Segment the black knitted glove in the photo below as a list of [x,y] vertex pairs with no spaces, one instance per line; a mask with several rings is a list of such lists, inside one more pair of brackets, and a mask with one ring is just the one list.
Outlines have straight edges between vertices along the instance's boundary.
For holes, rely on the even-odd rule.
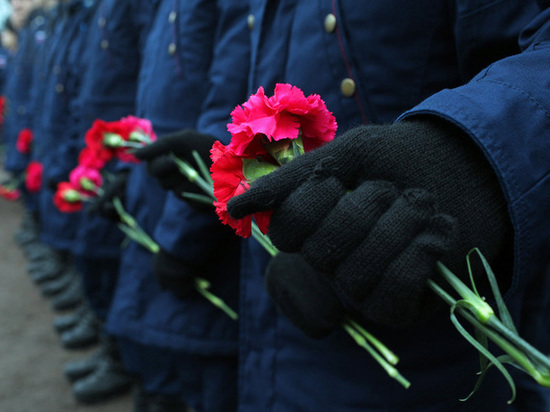
[[172,291],[178,298],[183,299],[193,295],[196,291],[195,284],[195,278],[200,276],[199,271],[187,262],[172,255],[161,249],[155,256],[153,266],[155,277],[162,289]]
[[117,222],[120,221],[119,215],[113,203],[113,199],[116,197],[120,199],[124,206],[126,195],[126,189],[129,172],[128,170],[123,170],[116,173],[115,177],[112,180],[105,183],[103,189],[103,194],[94,200],[88,209],[88,213],[96,213],[107,219]]
[[422,120],[406,121],[393,125],[357,127],[323,147],[303,155],[254,183],[250,190],[228,202],[228,212],[237,219],[257,211],[274,209],[268,233],[275,246],[285,252],[299,252],[312,267],[326,275],[342,300],[370,320],[394,325],[411,323],[422,317],[430,299],[432,304],[438,299],[424,284],[435,273],[434,264],[439,259],[460,276],[465,276],[465,256],[472,247],[478,247],[491,262],[500,251],[510,225],[504,199],[493,171],[476,145],[460,130],[446,121],[427,117]]
[[272,259],[267,267],[265,281],[267,290],[279,310],[297,327],[310,337],[317,339],[324,337],[341,324],[345,314],[345,310],[326,277],[315,270],[298,254],[292,254],[281,252]]
[[[194,130],[188,129],[162,136],[155,142],[137,150],[134,154],[138,159],[147,162],[147,168],[149,173],[159,181],[160,186],[164,189],[173,191],[175,195],[182,199],[182,192],[189,192],[204,195],[204,193],[196,184],[189,181],[187,177],[180,173],[177,166],[170,155],[173,154],[180,159],[185,160],[196,168],[196,163],[192,155],[193,150],[197,151],[207,167],[211,166],[210,151],[216,139],[209,135],[200,133]],[[196,206],[198,206],[197,202],[190,201]]]

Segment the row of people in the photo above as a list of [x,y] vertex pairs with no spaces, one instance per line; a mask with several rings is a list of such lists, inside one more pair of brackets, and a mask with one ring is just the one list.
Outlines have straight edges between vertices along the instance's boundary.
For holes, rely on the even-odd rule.
[[[84,402],[96,402],[135,385],[135,410],[258,411],[363,410],[450,411],[548,411],[549,392],[518,372],[518,400],[508,406],[509,389],[495,369],[488,372],[479,391],[466,402],[459,401],[474,386],[479,363],[476,351],[455,331],[446,309],[426,286],[439,259],[466,280],[466,253],[477,246],[492,264],[521,333],[544,352],[548,346],[547,252],[550,241],[548,211],[548,103],[545,77],[550,6],[543,1],[476,2],[463,0],[427,3],[277,0],[67,0],[29,20],[9,67],[4,92],[9,106],[3,127],[7,150],[6,169],[18,177],[32,160],[43,165],[42,189],[23,195],[27,218],[18,239],[25,248],[32,278],[54,296],[54,309],[76,308],[74,316],[57,320],[66,346],[102,339],[99,353],[67,368],[76,398]],[[200,207],[180,196],[186,178],[177,172],[169,153],[185,156],[194,148],[209,162],[209,149],[216,140],[228,145],[230,112],[261,86],[269,93],[282,81],[323,98],[338,123],[338,138],[253,184],[249,191],[229,202],[228,211],[233,218],[273,209],[269,235],[280,253],[272,258],[255,239],[241,239],[220,222],[212,207]],[[159,141],[135,153],[141,164],[111,163],[102,195],[83,212],[68,214],[57,209],[53,201],[55,189],[76,165],[85,135],[96,119],[111,121],[130,115],[150,120]],[[365,326],[401,356],[399,369],[412,383],[405,391],[338,326],[348,314]],[[160,248],[155,253],[134,241],[126,243],[119,226],[114,201],[118,199]],[[213,292],[239,313],[236,322],[196,292],[196,278],[207,278]],[[16,138],[22,129],[31,129],[34,136],[31,154],[17,152]]]

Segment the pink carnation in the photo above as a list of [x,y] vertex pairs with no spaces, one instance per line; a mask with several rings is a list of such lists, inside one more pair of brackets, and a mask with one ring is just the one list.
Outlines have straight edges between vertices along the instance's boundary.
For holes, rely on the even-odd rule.
[[71,171],[69,176],[69,180],[72,186],[81,192],[87,195],[91,196],[95,196],[98,188],[102,187],[103,180],[100,172],[96,169],[80,165]]
[[311,150],[318,147],[334,138],[337,127],[336,121],[332,113],[327,109],[324,101],[316,94],[305,97],[304,93],[298,88],[289,84],[276,84],[274,96],[267,98],[262,87],[241,106],[237,106],[231,114],[233,123],[228,124],[228,129],[232,135],[230,147],[237,155],[256,154],[260,150],[261,138],[265,136],[270,141],[279,141],[285,139],[296,139],[301,134],[305,151]]
[[31,150],[33,138],[33,131],[27,128],[23,128],[19,133],[16,143],[16,149],[20,152],[24,154],[30,154]]

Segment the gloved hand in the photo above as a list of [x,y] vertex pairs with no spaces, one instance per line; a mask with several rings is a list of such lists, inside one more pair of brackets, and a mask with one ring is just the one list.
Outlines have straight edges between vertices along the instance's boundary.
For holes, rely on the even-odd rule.
[[[198,169],[192,154],[193,149],[197,152],[208,168],[211,163],[210,154],[210,150],[216,139],[209,135],[200,133],[191,129],[187,129],[159,137],[157,141],[135,151],[134,155],[139,159],[147,162],[147,169],[150,175],[156,178],[163,189],[173,191],[176,196],[183,199],[182,193],[187,192],[204,195],[204,193],[196,184],[189,181],[184,175],[180,173],[177,166],[171,156],[172,152],[176,157],[186,161]],[[197,206],[197,202],[190,202]]]
[[200,271],[187,262],[161,249],[154,257],[153,268],[156,280],[163,290],[169,290],[182,300],[196,293],[195,282],[196,277],[200,277]]
[[117,222],[120,221],[119,215],[115,208],[113,201],[115,197],[120,199],[124,206],[126,195],[126,187],[129,174],[129,170],[122,170],[117,172],[114,178],[110,181],[106,181],[103,188],[103,194],[94,200],[88,209],[88,213],[96,213],[107,219]]
[[268,233],[274,245],[282,251],[300,254],[313,269],[325,274],[342,301],[372,321],[395,325],[412,323],[420,319],[437,298],[425,285],[427,280],[435,274],[435,262],[439,259],[459,275],[466,276],[465,256],[471,248],[478,247],[490,262],[498,255],[511,226],[507,213],[506,203],[493,171],[481,152],[467,135],[448,122],[430,117],[391,125],[364,126],[353,129],[323,147],[301,156],[272,173],[257,180],[248,191],[228,202],[228,211],[233,218],[241,218],[256,211],[274,210]]
[[270,261],[267,267],[265,281],[267,291],[280,311],[297,327],[303,331],[307,336],[317,339],[324,337],[341,324],[345,315],[345,310],[326,277],[315,270],[298,254],[292,254],[281,252]]

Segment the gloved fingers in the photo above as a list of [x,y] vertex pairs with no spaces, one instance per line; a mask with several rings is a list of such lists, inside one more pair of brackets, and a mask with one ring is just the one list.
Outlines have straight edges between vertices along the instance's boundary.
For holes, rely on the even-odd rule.
[[186,278],[168,279],[161,279],[157,278],[160,288],[166,291],[169,291],[175,295],[179,299],[185,299],[190,297],[196,294],[197,290],[195,284],[195,278]]
[[314,151],[300,156],[271,173],[262,177],[255,181],[247,191],[240,195],[231,199],[227,204],[227,209],[230,216],[236,219],[241,219],[256,212],[272,210],[276,209],[292,192],[313,175],[315,166],[319,161]]
[[357,309],[370,320],[380,323],[399,325],[414,323],[427,314],[427,311],[436,305],[426,303],[436,297],[426,286],[426,282],[435,272],[435,263],[450,251],[455,236],[456,220],[447,215],[439,214],[431,218],[426,228],[416,236],[403,252],[396,257],[388,266],[376,286],[371,292],[369,296]]
[[57,179],[55,179],[51,178],[47,180],[47,184],[46,185],[49,190],[53,192],[56,192],[57,188],[57,184],[58,185],[60,181]]
[[189,161],[193,159],[192,152],[195,151],[204,159],[207,164],[211,161],[209,155],[213,144],[216,139],[210,135],[201,133],[191,129],[187,129],[164,135],[159,137],[157,141],[137,150],[134,154],[138,159],[147,161],[172,153],[181,158]]
[[323,220],[315,224],[312,229],[312,234],[304,242],[299,253],[317,269],[329,273],[333,273],[337,266],[344,260],[346,256],[358,246],[383,214],[387,212],[399,195],[398,191],[392,183],[384,181],[366,181],[354,190],[345,194]]
[[[434,197],[426,191],[419,189],[409,189],[402,192],[389,208],[375,223],[369,232],[365,234],[364,239],[352,252],[348,254],[335,271],[335,276],[338,280],[340,287],[356,295],[356,300],[364,300],[364,294],[369,292],[379,280],[393,260],[402,254],[419,234],[425,230],[434,212]],[[358,283],[363,286],[358,288]]]
[[173,159],[168,155],[164,155],[151,160],[147,165],[147,169],[149,174],[156,178],[160,180],[165,178],[168,176],[181,174],[178,170],[177,166]]
[[360,174],[366,167],[363,163],[367,147],[364,143],[365,138],[363,129],[357,128],[359,132],[347,133],[321,147],[301,155],[268,175],[261,178],[252,184],[249,190],[239,196],[232,199],[228,202],[228,211],[231,217],[239,219],[256,212],[276,209],[290,194],[294,190],[311,177],[322,179],[323,178],[334,177],[342,182],[347,189],[354,189],[355,184],[360,180]]
[[289,195],[281,205],[272,214],[269,227],[268,234],[274,245],[282,251],[289,252],[298,252],[306,238],[314,231],[325,217],[347,191],[337,179],[331,177],[320,179],[309,179]]
[[143,161],[148,161],[167,154],[171,152],[171,148],[172,139],[169,137],[163,137],[161,136],[158,140],[143,147],[138,149],[133,152],[134,156]]
[[86,209],[89,214],[97,214],[106,219],[116,222],[120,221],[120,217],[113,203],[109,200],[101,198],[96,198]]
[[344,309],[324,275],[316,271],[299,255],[281,252],[273,257],[267,267],[265,281],[267,290],[280,312],[307,335],[313,338],[319,339],[327,335],[341,323],[345,313]]

